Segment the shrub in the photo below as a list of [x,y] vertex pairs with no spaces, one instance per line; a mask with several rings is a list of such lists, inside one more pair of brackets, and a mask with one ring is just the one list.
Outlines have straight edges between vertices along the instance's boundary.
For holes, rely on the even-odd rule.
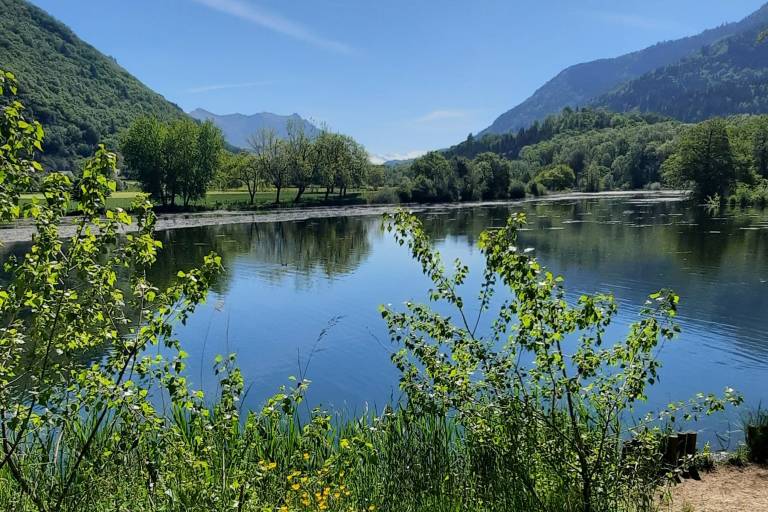
[[748,456],[751,461],[759,463],[764,463],[768,462],[768,412],[759,407],[757,409],[750,412],[746,415],[743,421],[744,425],[745,439],[748,452]]
[[393,188],[383,188],[378,190],[373,194],[368,197],[368,202],[372,204],[393,204],[398,203],[400,198],[397,190]]
[[660,191],[662,188],[660,183],[658,182],[654,182],[647,184],[645,188],[648,190],[653,191]]
[[522,182],[518,181],[512,181],[509,186],[508,197],[512,199],[520,199],[526,197],[526,187]]
[[[634,428],[624,423],[625,417],[658,379],[659,362],[657,351],[661,341],[673,338],[679,330],[674,323],[679,298],[667,289],[650,295],[638,321],[631,326],[625,340],[606,346],[604,336],[617,308],[610,295],[583,295],[574,303],[567,301],[562,279],[545,270],[527,251],[518,251],[517,231],[526,224],[524,214],[513,215],[504,228],[482,232],[478,243],[486,262],[477,305],[469,306],[459,292],[470,269],[457,260],[452,273],[447,272],[417,218],[403,211],[389,217],[389,226],[399,244],[407,247],[432,283],[430,305],[407,302],[403,312],[381,307],[392,338],[403,347],[392,358],[401,373],[401,389],[407,394],[409,415],[452,417],[468,446],[465,455],[476,472],[472,500],[463,504],[470,510],[482,503],[503,503],[502,510],[547,510],[580,511],[655,510],[655,492],[659,483],[660,447],[663,431],[650,415]],[[723,400],[710,396],[671,406],[656,418],[674,424],[675,416],[687,418],[721,409],[727,401],[737,403],[741,400],[728,389]],[[480,324],[481,316],[493,308],[499,315]],[[635,437],[632,449],[621,450],[627,435]],[[503,292],[506,299],[493,300]]]
[[567,165],[563,164],[559,164],[545,169],[536,176],[536,180],[545,186],[549,190],[558,191],[572,189],[576,181],[575,172]]
[[546,194],[547,190],[545,186],[536,180],[533,180],[528,183],[528,193],[536,197],[542,196]]

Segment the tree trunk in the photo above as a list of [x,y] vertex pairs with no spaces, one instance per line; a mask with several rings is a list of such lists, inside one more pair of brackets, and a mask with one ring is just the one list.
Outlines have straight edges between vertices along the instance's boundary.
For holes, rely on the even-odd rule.
[[295,197],[293,202],[296,203],[298,203],[301,197],[305,190],[305,187],[301,186],[299,187],[298,188],[297,193]]
[[280,197],[281,187],[277,186],[279,187],[276,187],[276,204],[280,204]]
[[325,193],[325,197],[324,199],[327,203],[329,195],[330,191],[330,187],[326,187]]

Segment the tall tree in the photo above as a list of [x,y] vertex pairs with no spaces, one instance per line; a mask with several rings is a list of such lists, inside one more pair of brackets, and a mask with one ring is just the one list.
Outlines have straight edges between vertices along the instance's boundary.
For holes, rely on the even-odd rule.
[[330,193],[332,193],[337,183],[337,174],[341,171],[337,170],[344,165],[344,159],[345,145],[343,136],[325,130],[314,140],[315,163],[316,161],[314,181],[325,188],[325,200],[327,200]]
[[189,128],[194,134],[194,143],[192,147],[194,158],[194,163],[185,169],[179,169],[179,194],[182,198],[184,206],[188,206],[190,202],[204,197],[208,186],[212,180],[220,161],[220,157],[224,144],[222,133],[212,122],[206,121],[199,125],[195,122],[184,120],[175,123],[192,124]]
[[289,120],[287,126],[287,136],[285,143],[286,157],[290,175],[289,178],[291,185],[297,188],[297,192],[294,200],[294,204],[298,202],[308,186],[311,184],[313,178],[314,164],[314,150],[312,141],[306,135],[303,122],[293,120]]
[[275,187],[276,191],[276,197],[275,202],[279,205],[281,190],[290,182],[289,168],[286,161],[284,148],[284,144],[277,136],[276,131],[266,128],[262,128],[249,138],[249,144],[258,158],[258,164],[261,174],[265,180]]
[[755,131],[753,139],[753,156],[755,168],[755,172],[764,178],[768,178],[768,118],[763,116],[759,120],[757,128]]
[[483,163],[487,165],[488,173],[485,177],[487,182],[483,188],[485,198],[490,199],[499,199],[507,197],[511,176],[511,168],[509,160],[505,159],[494,153],[487,152],[479,155],[475,159],[477,163]]
[[674,180],[693,183],[695,193],[699,198],[704,198],[718,194],[724,194],[735,179],[735,169],[725,121],[719,117],[698,124],[690,128],[682,137],[678,145],[675,159],[665,168]]
[[230,179],[235,180],[241,184],[245,185],[249,196],[249,204],[253,205],[255,200],[255,195],[264,180],[261,171],[259,160],[260,157],[252,153],[246,152],[243,152],[228,156],[225,166],[225,172]]
[[142,185],[143,190],[149,194],[163,205],[167,205],[169,200],[165,177],[166,173],[163,154],[163,143],[167,127],[155,118],[148,116],[142,116],[135,121],[122,136],[121,149],[126,166],[136,173],[136,177]]
[[132,124],[122,137],[121,147],[127,167],[135,172],[144,190],[149,193],[164,206],[169,205],[174,206],[177,196],[182,198],[184,206],[188,206],[190,202],[204,196],[208,185],[211,181],[219,164],[220,156],[223,146],[223,139],[219,130],[211,123],[198,124],[190,119],[179,119],[164,124],[155,118],[142,117]]

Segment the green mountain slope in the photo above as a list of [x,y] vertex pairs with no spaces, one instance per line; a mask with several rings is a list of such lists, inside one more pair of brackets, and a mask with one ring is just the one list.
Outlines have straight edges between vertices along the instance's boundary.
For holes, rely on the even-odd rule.
[[140,114],[153,114],[164,119],[185,115],[179,108],[145,86],[111,59],[80,39],[67,27],[40,9],[22,0],[0,0],[0,67],[15,73],[20,81],[20,99],[43,125],[46,131],[44,165],[63,170],[71,169],[80,158],[91,154],[98,143],[103,142],[114,147],[118,132],[130,124]]
[[559,112],[566,106],[575,107],[587,104],[596,97],[607,93],[624,82],[630,81],[658,68],[674,64],[681,59],[696,53],[704,46],[711,45],[723,39],[768,25],[768,3],[743,20],[705,31],[697,35],[672,41],[663,42],[642,50],[614,58],[597,60],[572,66],[563,71],[536,91],[533,95],[517,106],[498,117],[491,126],[482,131],[480,135],[487,133],[501,134],[530,126],[535,121],[541,121],[548,115]]
[[541,122],[535,121],[530,127],[499,135],[487,133],[480,137],[469,137],[464,141],[443,151],[445,155],[472,158],[484,152],[492,152],[510,159],[517,159],[521,150],[526,147],[546,141],[560,135],[567,136],[611,128],[620,128],[632,125],[651,125],[668,121],[667,118],[653,114],[621,113],[610,112],[603,109],[585,108],[574,109],[565,108],[561,113],[549,116]]
[[609,93],[598,98],[590,103],[616,111],[637,110],[647,112],[652,111],[684,121],[700,121],[710,117],[734,114],[748,114],[768,113],[768,42],[758,43],[757,38],[762,28],[755,28],[705,47],[695,54],[676,63],[653,71],[620,86]]

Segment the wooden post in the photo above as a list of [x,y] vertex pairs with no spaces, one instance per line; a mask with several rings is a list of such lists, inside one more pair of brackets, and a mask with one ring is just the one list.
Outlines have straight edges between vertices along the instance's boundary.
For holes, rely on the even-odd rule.
[[677,465],[679,455],[680,437],[676,434],[671,434],[666,437],[665,450],[663,460],[666,465],[675,468]]
[[694,456],[696,453],[697,433],[693,431],[688,432],[684,433],[685,439],[685,450],[684,454],[687,456]]
[[694,463],[696,451],[697,433],[693,431],[690,431],[680,434],[681,438],[685,440],[684,445],[682,447],[682,457],[684,465],[683,471],[683,475],[686,479],[690,477],[697,480],[700,479],[697,468]]

